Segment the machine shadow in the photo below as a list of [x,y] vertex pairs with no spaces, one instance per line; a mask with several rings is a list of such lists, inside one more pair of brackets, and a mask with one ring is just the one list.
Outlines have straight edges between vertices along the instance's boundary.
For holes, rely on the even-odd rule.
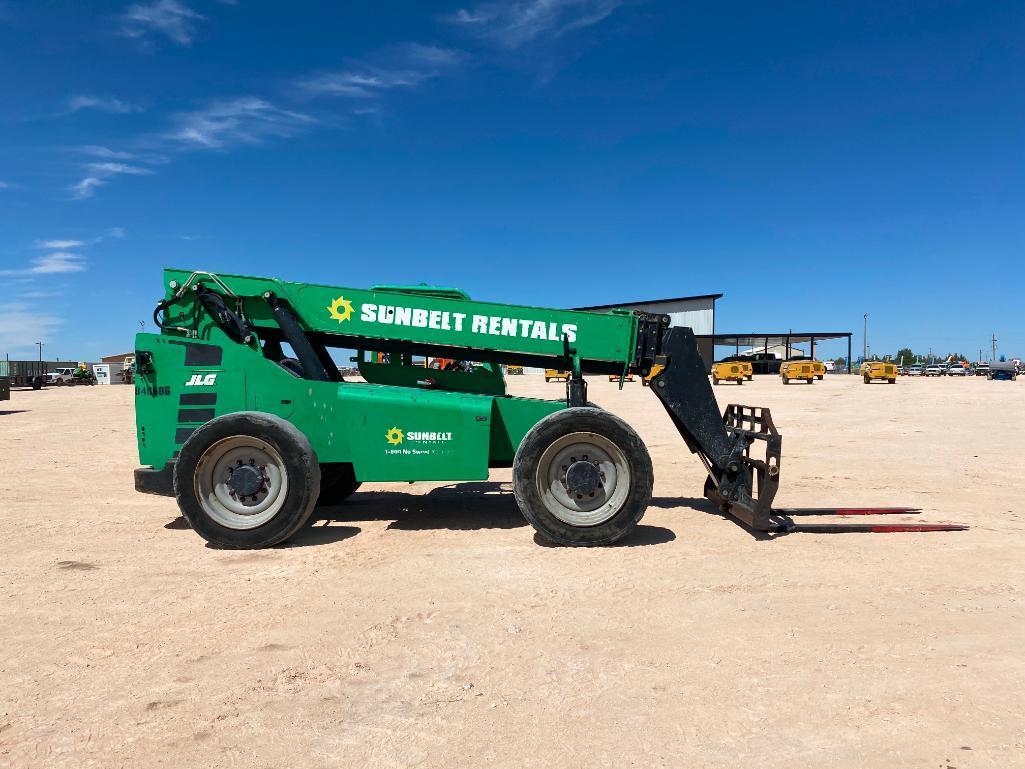
[[[518,509],[509,483],[483,482],[457,483],[436,488],[423,495],[400,492],[358,492],[342,505],[315,509],[312,519],[352,522],[374,520],[388,520],[390,529],[411,531],[441,529],[461,531],[487,529],[513,529],[529,525]],[[613,546],[631,547],[669,543],[675,539],[675,533],[662,527],[639,525],[633,534]],[[560,547],[537,535],[534,541],[541,546]]]
[[343,522],[360,521],[390,521],[388,529],[405,530],[422,530],[443,529],[454,530],[511,529],[529,525],[518,509],[509,483],[480,481],[451,484],[433,489],[426,494],[375,491],[357,492],[341,505],[317,507],[310,520],[323,519]]
[[742,521],[730,515],[723,514],[714,503],[704,497],[653,497],[649,503],[651,507],[670,509],[681,507],[688,507],[729,522],[746,532],[758,541],[767,541],[774,540],[787,533],[783,531],[767,532],[755,530]]
[[27,413],[27,410],[0,410],[0,416],[4,416],[23,413]]
[[[601,546],[605,548],[622,548],[637,547],[666,544],[675,540],[676,536],[674,532],[664,527],[639,524],[631,534],[623,539],[610,545]],[[534,533],[534,543],[543,547],[556,548],[571,547],[552,542],[538,533]]]
[[[352,537],[360,533],[361,529],[355,526],[325,525],[315,525],[312,517],[310,522],[286,542],[279,544],[274,547],[300,547],[330,544]],[[191,526],[184,516],[180,516],[165,524],[163,528],[170,530],[190,530]],[[215,545],[207,542],[206,547],[210,549],[223,549]]]
[[332,544],[357,535],[361,532],[360,528],[355,526],[323,525],[312,525],[308,524],[288,540],[275,547],[288,548],[314,546]]

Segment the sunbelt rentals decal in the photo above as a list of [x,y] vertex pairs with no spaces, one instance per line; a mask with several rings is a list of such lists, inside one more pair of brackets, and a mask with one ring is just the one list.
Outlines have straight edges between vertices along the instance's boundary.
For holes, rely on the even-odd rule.
[[385,453],[391,455],[411,455],[445,453],[444,448],[453,441],[453,433],[449,431],[432,431],[410,430],[405,431],[399,427],[395,426],[386,431],[384,437],[387,447]]
[[339,295],[326,308],[330,318],[340,324],[351,319],[358,308],[360,322],[459,332],[468,331],[475,334],[491,336],[504,336],[551,341],[561,341],[565,335],[569,342],[577,341],[577,325],[497,315],[472,314],[443,310],[430,310],[421,308],[371,303],[364,303],[357,308],[349,299]]

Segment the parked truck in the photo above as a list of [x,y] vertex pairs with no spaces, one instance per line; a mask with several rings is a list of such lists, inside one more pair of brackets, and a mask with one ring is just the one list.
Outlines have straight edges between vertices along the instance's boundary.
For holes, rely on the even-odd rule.
[[10,387],[15,388],[28,387],[36,391],[47,385],[47,373],[59,367],[66,366],[67,362],[53,361],[21,360],[0,359],[0,376],[9,380]]

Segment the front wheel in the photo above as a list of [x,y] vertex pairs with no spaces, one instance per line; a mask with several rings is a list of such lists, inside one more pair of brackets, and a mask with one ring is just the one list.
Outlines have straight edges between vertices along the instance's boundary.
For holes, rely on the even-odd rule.
[[894,378],[892,378],[887,380],[889,384],[894,384],[896,383],[896,379]]
[[515,497],[522,514],[541,535],[557,544],[579,546],[607,545],[618,541],[634,530],[651,498],[653,474],[650,456],[639,436],[621,419],[596,407],[567,408],[543,418],[525,436],[514,458],[513,479]]
[[174,491],[180,510],[196,532],[210,543],[231,549],[252,549],[268,547],[286,540],[301,528],[312,512],[320,491],[320,468],[314,451],[306,436],[293,425],[277,416],[260,412],[238,412],[216,418],[197,429],[184,444],[174,468]]
[[788,385],[789,383],[789,379],[785,376],[783,376],[782,379],[784,385]]
[[865,384],[870,384],[871,382],[871,380],[869,376],[864,376],[863,379]]
[[719,379],[715,376],[713,374],[712,381],[713,385],[718,385],[719,383]]

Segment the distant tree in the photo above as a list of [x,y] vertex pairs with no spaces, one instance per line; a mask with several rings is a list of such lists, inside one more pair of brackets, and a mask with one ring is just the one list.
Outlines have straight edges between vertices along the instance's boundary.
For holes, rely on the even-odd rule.
[[843,356],[833,359],[834,370],[845,369],[847,365],[846,359]]
[[904,347],[898,350],[896,354],[896,359],[899,364],[904,365],[909,365],[915,362],[916,356],[910,348]]

